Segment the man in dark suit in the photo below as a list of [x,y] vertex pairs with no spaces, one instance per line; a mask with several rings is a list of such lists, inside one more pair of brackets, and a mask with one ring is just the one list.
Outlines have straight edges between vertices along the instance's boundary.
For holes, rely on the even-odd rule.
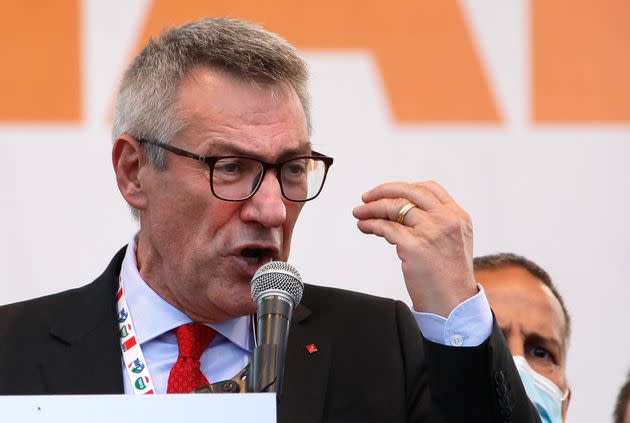
[[[306,66],[291,46],[279,37],[243,21],[212,19],[173,28],[145,47],[124,75],[116,107],[112,158],[118,187],[139,220],[140,230],[97,280],[83,288],[0,308],[0,394],[133,393],[139,394],[188,392],[202,384],[229,378],[250,360],[253,340],[250,330],[251,315],[256,311],[248,286],[253,274],[265,261],[288,259],[293,229],[303,204],[319,195],[332,159],[311,150]],[[307,421],[537,422],[536,412],[529,404],[502,335],[495,325],[485,295],[474,279],[472,264],[472,232],[470,218],[440,185],[430,181],[422,183],[387,183],[362,195],[364,204],[354,209],[360,231],[382,237],[396,246],[414,311],[396,301],[328,288],[307,286],[300,306],[295,311],[290,332],[283,391],[279,398],[279,420],[284,422]]]

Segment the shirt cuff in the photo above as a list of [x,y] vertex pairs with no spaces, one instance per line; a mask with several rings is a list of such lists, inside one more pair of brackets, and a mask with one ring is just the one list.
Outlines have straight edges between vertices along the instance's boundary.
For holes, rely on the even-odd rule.
[[416,312],[412,310],[413,314],[424,337],[433,342],[443,345],[458,347],[473,347],[481,344],[490,337],[492,329],[493,319],[491,310],[486,296],[482,286],[478,284],[479,292],[466,300],[453,309],[447,318],[431,313]]

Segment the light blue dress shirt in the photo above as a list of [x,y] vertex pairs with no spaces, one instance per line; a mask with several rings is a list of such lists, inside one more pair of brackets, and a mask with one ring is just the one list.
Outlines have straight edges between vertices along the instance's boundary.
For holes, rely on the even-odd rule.
[[[137,268],[136,255],[136,241],[135,236],[129,244],[121,268],[121,277],[123,281],[127,305],[135,328],[137,340],[140,345],[157,394],[166,394],[169,374],[178,356],[177,338],[172,330],[181,325],[191,322],[190,318],[157,295],[143,280]],[[483,288],[479,286],[480,292],[456,307],[447,319],[433,314],[413,312],[415,317],[425,337],[434,342],[446,345],[459,346],[477,346],[490,336],[492,325],[492,315]],[[211,383],[230,379],[243,369],[249,362],[254,346],[254,339],[249,315],[216,324],[207,324],[219,333],[202,355],[200,360],[202,372]],[[121,354],[121,359],[125,393],[130,395],[134,392],[126,371]]]

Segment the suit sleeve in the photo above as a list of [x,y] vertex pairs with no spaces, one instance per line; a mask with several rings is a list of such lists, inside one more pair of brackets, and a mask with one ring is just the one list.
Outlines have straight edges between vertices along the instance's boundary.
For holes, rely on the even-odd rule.
[[[419,332],[416,322],[409,309],[405,304],[398,302],[396,306],[397,323],[407,376],[406,386],[409,422],[427,421],[427,406],[430,410],[428,422],[471,422],[524,423],[540,422],[537,412],[528,399],[503,336],[494,320],[491,335],[484,343],[476,347],[454,347],[441,345],[425,339]],[[418,343],[418,336],[423,338]]]

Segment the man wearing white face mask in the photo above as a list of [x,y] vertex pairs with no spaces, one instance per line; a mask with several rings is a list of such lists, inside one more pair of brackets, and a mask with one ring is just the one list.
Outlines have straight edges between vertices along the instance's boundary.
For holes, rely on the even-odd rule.
[[565,420],[571,395],[566,376],[566,357],[570,333],[570,318],[562,298],[556,289],[546,271],[533,262],[521,256],[509,253],[504,253],[474,258],[475,279],[483,286],[491,306],[505,337],[530,400],[534,403],[544,423],[559,423]]

